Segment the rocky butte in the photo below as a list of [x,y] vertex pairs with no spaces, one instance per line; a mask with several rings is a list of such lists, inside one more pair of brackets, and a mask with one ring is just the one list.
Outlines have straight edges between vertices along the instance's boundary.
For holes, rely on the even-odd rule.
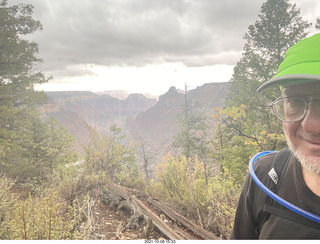
[[[183,106],[185,102],[185,95],[179,91],[174,87],[171,87],[166,94],[159,97],[159,102],[145,111],[138,114],[134,120],[127,124],[127,127],[135,139],[143,141],[145,145],[153,151],[159,154],[159,157],[163,156],[172,151],[172,145],[173,139],[180,129],[179,117],[183,111]],[[199,103],[205,114],[209,119],[209,133],[212,135],[207,135],[213,137],[215,130],[216,123],[211,117],[213,113],[213,108],[223,107],[225,98],[230,83],[209,83],[192,90],[188,91],[187,96],[188,100]]]

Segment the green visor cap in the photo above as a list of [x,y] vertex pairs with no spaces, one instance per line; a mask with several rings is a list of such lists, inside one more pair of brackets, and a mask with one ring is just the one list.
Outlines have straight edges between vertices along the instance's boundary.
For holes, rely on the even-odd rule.
[[275,84],[279,84],[281,89],[289,86],[312,82],[316,81],[320,81],[320,33],[313,36],[302,40],[295,45],[289,48],[286,53],[283,61],[279,66],[277,74],[270,80],[261,85],[257,90],[259,92],[263,90],[271,85]]

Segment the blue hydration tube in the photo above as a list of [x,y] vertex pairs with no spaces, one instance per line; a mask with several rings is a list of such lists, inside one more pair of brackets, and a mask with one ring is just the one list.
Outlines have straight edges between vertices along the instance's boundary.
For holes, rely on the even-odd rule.
[[295,212],[318,223],[320,223],[320,216],[314,214],[304,210],[294,205],[280,197],[274,193],[269,189],[259,180],[254,171],[254,162],[260,157],[268,154],[273,152],[275,151],[267,151],[256,154],[250,161],[249,166],[249,171],[251,176],[257,185],[268,195],[273,199],[290,210]]

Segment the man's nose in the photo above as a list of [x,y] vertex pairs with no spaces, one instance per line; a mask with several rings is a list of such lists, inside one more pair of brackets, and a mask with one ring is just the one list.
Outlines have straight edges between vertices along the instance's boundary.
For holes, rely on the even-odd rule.
[[316,134],[320,134],[320,104],[319,102],[315,103],[313,102],[309,104],[309,109],[308,107],[307,113],[305,117],[301,123],[301,125],[305,131],[311,134],[318,135]]

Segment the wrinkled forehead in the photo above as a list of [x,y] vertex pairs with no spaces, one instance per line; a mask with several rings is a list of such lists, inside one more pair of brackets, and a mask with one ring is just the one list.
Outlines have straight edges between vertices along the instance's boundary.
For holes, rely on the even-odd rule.
[[313,82],[302,84],[291,86],[283,89],[282,93],[286,96],[297,96],[302,95],[300,96],[307,95],[320,94],[320,81],[316,81],[318,82]]

